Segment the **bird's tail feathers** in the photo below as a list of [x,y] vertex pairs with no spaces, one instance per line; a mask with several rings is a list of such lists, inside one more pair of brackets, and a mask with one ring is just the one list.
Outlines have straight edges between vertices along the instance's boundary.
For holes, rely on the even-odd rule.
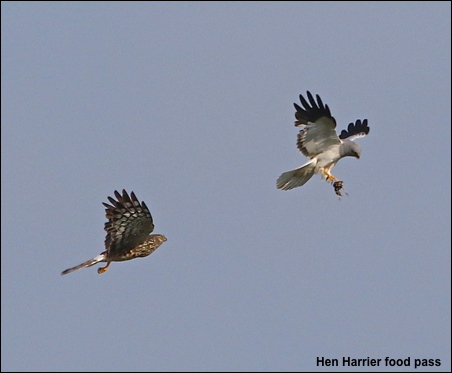
[[311,160],[301,167],[297,169],[283,173],[277,180],[277,189],[288,190],[304,185],[314,174],[316,163],[314,160]]
[[68,274],[76,270],[83,268],[92,266],[96,264],[96,263],[103,262],[105,261],[106,255],[107,254],[103,253],[94,258],[83,263],[74,267],[65,270],[60,274],[63,275]]

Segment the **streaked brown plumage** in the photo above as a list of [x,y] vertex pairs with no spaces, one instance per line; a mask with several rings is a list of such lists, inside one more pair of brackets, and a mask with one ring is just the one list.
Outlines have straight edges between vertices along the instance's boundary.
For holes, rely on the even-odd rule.
[[67,269],[60,274],[64,275],[70,273],[78,269],[88,267],[100,262],[106,262],[107,266],[98,268],[98,274],[104,273],[108,268],[111,262],[115,261],[117,262],[129,260],[140,257],[145,257],[153,253],[161,244],[167,240],[164,235],[156,234],[150,234],[154,229],[153,220],[148,208],[144,202],[140,203],[133,192],[129,195],[123,188],[122,195],[116,191],[114,192],[116,200],[111,197],[107,197],[111,204],[103,203],[105,207],[107,221],[104,228],[107,233],[105,240],[105,251],[96,257],[77,266]]

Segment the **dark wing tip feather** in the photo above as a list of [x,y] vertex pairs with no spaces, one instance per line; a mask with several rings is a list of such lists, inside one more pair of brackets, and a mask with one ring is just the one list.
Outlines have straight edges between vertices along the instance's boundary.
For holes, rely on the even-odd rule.
[[147,211],[148,213],[149,211],[149,210],[147,206],[144,201],[142,201],[141,205],[143,209]]
[[346,139],[353,136],[364,136],[368,134],[370,130],[368,126],[368,121],[369,120],[365,119],[362,121],[358,119],[354,124],[353,122],[348,125],[347,130],[342,130],[341,134],[339,136],[340,139]]
[[122,197],[120,193],[116,190],[114,191],[115,197],[116,197],[118,201],[122,199]]
[[304,125],[310,122],[314,123],[322,117],[327,117],[331,119],[335,124],[335,119],[331,115],[328,105],[324,105],[323,101],[318,94],[316,96],[317,102],[314,98],[310,91],[307,91],[307,101],[300,93],[299,98],[303,108],[298,105],[299,104],[293,103],[296,110],[295,116],[297,120],[295,123],[295,126]]
[[123,193],[122,198],[117,200],[123,203],[132,203],[131,197],[129,195],[124,188],[122,192]]
[[114,206],[118,204],[118,202],[113,198],[109,196],[108,195],[108,199]]
[[300,94],[299,97],[301,103],[305,110],[310,110],[311,108],[309,104],[303,96],[304,95]]
[[[307,95],[312,108],[318,109],[316,101],[315,101],[313,96],[312,95],[309,91],[307,91]],[[318,98],[318,95],[317,96]]]
[[[125,189],[122,190],[122,195],[117,191],[115,189],[114,194],[116,198],[116,199],[110,196],[107,197],[111,205],[108,204],[103,202],[102,204],[106,207],[107,218],[108,218],[115,215],[115,214],[119,212],[117,211],[126,208],[128,208],[127,204],[134,205],[134,204]],[[136,198],[133,192],[132,191],[131,195]]]
[[324,107],[329,116],[334,119],[331,115],[330,109],[329,109],[328,105],[324,105],[326,106]]
[[317,93],[316,96],[319,109],[320,108],[324,108],[324,105],[319,95]]

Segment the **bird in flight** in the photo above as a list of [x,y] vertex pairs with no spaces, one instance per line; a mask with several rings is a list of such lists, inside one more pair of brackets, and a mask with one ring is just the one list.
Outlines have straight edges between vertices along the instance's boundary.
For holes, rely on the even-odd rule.
[[105,251],[94,258],[74,267],[67,269],[60,274],[64,275],[79,269],[92,266],[101,262],[107,262],[106,266],[98,268],[98,274],[104,273],[108,268],[111,262],[117,262],[129,260],[140,257],[145,257],[153,253],[161,244],[167,240],[164,235],[156,234],[151,234],[154,229],[153,219],[148,208],[144,202],[140,203],[133,192],[129,195],[123,188],[122,195],[116,191],[114,192],[116,199],[107,197],[111,204],[103,203],[105,207],[107,221],[104,228],[107,233],[105,240]]
[[317,102],[308,90],[307,93],[308,102],[300,93],[299,97],[303,108],[294,102],[296,111],[295,116],[296,117],[295,126],[302,127],[297,137],[297,147],[303,155],[311,159],[300,167],[294,170],[283,173],[277,180],[277,188],[283,190],[288,190],[302,186],[315,174],[320,174],[322,178],[333,184],[334,189],[337,195],[341,196],[341,190],[343,187],[343,182],[339,180],[331,174],[331,170],[340,159],[348,156],[355,157],[359,159],[361,154],[361,149],[359,145],[352,140],[365,136],[369,133],[368,123],[367,119],[361,120],[349,124],[347,130],[343,130],[338,137],[336,131],[336,120],[332,116],[328,105],[324,105],[319,95],[316,95]]

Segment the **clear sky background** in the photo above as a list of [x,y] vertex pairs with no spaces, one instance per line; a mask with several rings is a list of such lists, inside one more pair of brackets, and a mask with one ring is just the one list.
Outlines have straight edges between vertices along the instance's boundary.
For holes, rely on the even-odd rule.
[[[348,371],[350,367],[316,367],[317,358],[411,358],[411,366],[398,369],[414,372],[414,359],[441,359],[441,366],[419,368],[415,371],[451,371],[451,240],[451,93],[451,2],[32,2],[6,2],[1,3],[2,194],[1,371]],[[319,94],[335,115],[339,131],[357,119],[369,119],[370,135],[358,140],[363,150],[361,159],[344,158],[332,173],[342,180],[349,195],[339,200],[331,186],[316,176],[304,186],[284,193],[274,186],[279,175],[307,161],[297,149],[293,102],[308,90]],[[124,188],[148,204],[158,233],[165,234],[169,240],[148,258],[112,264],[106,274],[98,275],[94,266],[63,277],[59,273],[104,251],[104,203],[114,191]],[[381,367],[351,370],[389,371],[382,361]]]

